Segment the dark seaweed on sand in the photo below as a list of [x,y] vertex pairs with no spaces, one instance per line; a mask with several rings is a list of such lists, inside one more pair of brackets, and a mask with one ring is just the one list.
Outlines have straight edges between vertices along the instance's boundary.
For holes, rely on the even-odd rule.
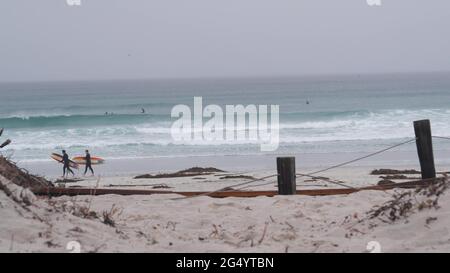
[[377,218],[384,222],[392,223],[398,220],[405,219],[407,218],[416,211],[420,211],[426,209],[438,209],[439,207],[438,202],[443,193],[448,189],[450,183],[449,178],[445,177],[443,178],[439,178],[423,187],[419,187],[415,190],[411,191],[404,191],[394,194],[391,200],[375,208],[368,212],[369,219]]
[[410,169],[412,170],[403,170],[385,169],[376,169],[371,172],[371,175],[389,175],[406,174],[420,174],[421,172],[416,170]]
[[225,171],[216,168],[210,167],[205,168],[199,167],[194,167],[187,169],[183,170],[173,173],[164,173],[152,175],[153,174],[148,174],[140,175],[133,178],[136,179],[157,178],[168,178],[185,177],[194,176],[205,175],[219,172],[223,172]]

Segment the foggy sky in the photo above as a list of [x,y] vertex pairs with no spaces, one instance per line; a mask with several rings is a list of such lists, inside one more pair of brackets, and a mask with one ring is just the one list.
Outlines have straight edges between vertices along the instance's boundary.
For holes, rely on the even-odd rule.
[[318,74],[409,72],[426,71],[450,71],[450,0],[383,0],[382,7],[369,7],[364,0],[83,0],[80,7],[69,7],[64,0],[2,0],[0,6],[0,81],[30,81],[94,79],[267,76]]

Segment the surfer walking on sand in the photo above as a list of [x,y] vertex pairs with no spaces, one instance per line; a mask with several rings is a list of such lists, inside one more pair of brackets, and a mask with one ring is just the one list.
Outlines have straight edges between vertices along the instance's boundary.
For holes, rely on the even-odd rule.
[[71,170],[70,165],[70,160],[68,155],[65,150],[62,150],[63,156],[62,161],[61,161],[63,164],[63,177],[66,177],[66,173],[68,175],[69,172],[72,173],[73,177],[75,175],[73,171]]
[[89,150],[84,151],[86,152],[85,161],[86,163],[84,175],[86,175],[86,174],[89,168],[90,172],[91,170],[92,175],[94,175],[94,171],[92,167],[91,154],[90,156]]

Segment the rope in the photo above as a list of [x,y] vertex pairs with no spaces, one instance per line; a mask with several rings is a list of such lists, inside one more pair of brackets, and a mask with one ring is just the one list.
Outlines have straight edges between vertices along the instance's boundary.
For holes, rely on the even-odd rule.
[[450,137],[435,136],[432,137],[434,138],[443,139],[450,140]]
[[335,181],[328,179],[324,179],[320,177],[312,176],[315,174],[321,173],[326,171],[344,166],[365,159],[382,153],[395,148],[403,145],[408,144],[416,140],[416,138],[415,138],[396,144],[375,152],[362,157],[357,158],[340,164],[334,165],[333,166],[306,174],[302,174],[298,173],[296,177],[308,177],[327,182],[334,184],[335,184],[349,188],[355,189],[355,188],[344,184],[340,181]]
[[239,190],[241,190],[249,188],[263,186],[273,184],[278,182],[276,181],[269,181],[271,182],[266,182],[262,184],[253,185],[249,185],[238,189]]
[[326,182],[327,182],[338,185],[352,189],[356,189],[355,187],[349,186],[344,184],[345,182],[337,180],[332,180],[328,178],[327,179],[322,177],[313,176],[308,174],[304,174],[298,173],[295,175],[298,177],[309,177],[314,179],[319,180]]
[[[309,177],[314,179],[332,183],[335,184],[345,187],[353,189],[355,189],[356,188],[346,185],[345,186],[345,182],[340,180],[325,178],[321,177],[313,176],[306,174],[296,173],[296,177],[300,176],[304,176]],[[249,188],[258,187],[273,184],[278,182],[276,181],[272,181],[264,183],[253,185],[248,185],[237,189],[240,190],[241,190]]]
[[[344,184],[345,182],[337,180],[333,180],[328,178],[327,179],[319,177],[313,176],[311,176],[304,174],[297,173],[296,176],[305,176],[326,182],[327,182],[341,186],[353,189],[357,189],[355,188]],[[237,189],[240,190],[257,187],[264,186],[272,184],[277,183],[277,181],[272,181],[264,183],[253,185],[248,185],[244,187]],[[304,184],[303,186],[305,186]]]
[[266,169],[260,169],[256,170],[251,170],[239,172],[225,172],[222,174],[218,175],[219,177],[222,176],[235,176],[248,175],[250,174],[252,178],[254,173],[255,174],[263,172],[267,172],[270,170]]
[[[309,177],[314,179],[323,181],[331,183],[345,187],[353,189],[355,189],[355,188],[344,184],[345,182],[339,180],[319,177],[315,176],[308,175],[306,174],[296,173],[296,176],[304,176]],[[236,190],[240,190],[257,187],[264,186],[277,183],[277,181],[269,181],[271,182],[266,182],[261,184],[251,185],[247,185],[243,187],[239,188],[236,188],[238,186],[233,186]],[[264,179],[259,179],[262,180],[266,180]],[[252,183],[254,182],[256,181],[252,181]]]
[[330,167],[306,174],[307,175],[300,175],[300,177],[303,176],[309,176],[327,171],[333,169],[347,165],[364,159],[374,156],[395,148],[412,142],[416,140],[416,138],[409,140],[389,147],[370,154],[365,156],[354,159],[340,164],[334,165]]
[[[308,175],[306,174],[296,173],[296,177],[300,176],[304,176],[312,178],[318,180],[322,181],[327,182],[341,186],[353,189],[357,189],[355,188],[347,185],[346,186],[344,181],[340,181],[340,180],[326,178]],[[272,181],[264,183],[253,185],[248,185],[244,187],[238,189],[238,190],[242,190],[244,189],[258,187],[273,184],[278,182],[276,181]]]
[[258,178],[248,181],[225,187],[214,191],[208,192],[201,194],[193,196],[184,197],[178,198],[174,198],[170,200],[176,200],[192,198],[194,197],[207,196],[214,193],[228,190],[230,188],[242,186],[253,183],[259,181],[260,181],[277,176],[279,175],[277,174],[273,174],[275,175],[271,175],[260,178]]
[[[382,153],[395,148],[412,142],[416,140],[416,137],[407,141],[402,142],[383,149],[365,156],[354,159],[340,164],[334,165],[330,167],[306,174],[302,174],[300,173],[296,174],[296,177],[309,177],[313,178],[327,182],[354,189],[354,187],[349,186],[339,182],[328,179],[313,176],[313,175],[350,164],[359,161]],[[274,181],[269,182],[261,184],[255,185],[250,186],[249,184],[259,181],[265,180],[269,178],[276,177],[279,175],[274,173],[274,175],[264,176],[266,177],[259,178],[229,186],[213,191],[207,192],[199,195],[184,197],[170,199],[175,200],[185,199],[202,196],[207,196],[214,193],[228,190],[230,188],[234,188],[242,186],[249,185],[238,190],[240,190],[251,187],[262,186],[274,183]]]

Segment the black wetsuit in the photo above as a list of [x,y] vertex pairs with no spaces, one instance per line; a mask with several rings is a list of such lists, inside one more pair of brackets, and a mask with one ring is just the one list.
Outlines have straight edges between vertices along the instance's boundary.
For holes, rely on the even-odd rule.
[[64,154],[62,159],[64,167],[63,168],[63,176],[67,175],[66,174],[66,169],[68,174],[68,172],[69,172],[73,174],[74,176],[74,172],[71,170],[70,165],[70,160],[67,154]]
[[85,171],[84,174],[86,174],[88,170],[89,169],[92,173],[93,175],[94,173],[92,166],[91,157],[89,153],[87,153],[85,157],[86,163]]

